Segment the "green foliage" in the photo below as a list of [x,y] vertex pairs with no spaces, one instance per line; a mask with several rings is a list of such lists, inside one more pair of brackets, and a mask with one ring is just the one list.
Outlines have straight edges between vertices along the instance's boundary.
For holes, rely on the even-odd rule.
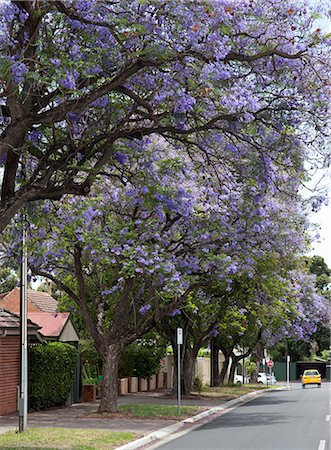
[[330,289],[331,279],[331,269],[329,269],[323,257],[316,255],[311,258],[306,258],[306,263],[311,273],[316,274],[316,285],[317,289],[321,292],[325,292]]
[[81,357],[83,365],[96,366],[98,367],[101,366],[101,359],[99,353],[96,349],[93,343],[92,339],[81,339],[79,343],[79,350]]
[[198,392],[199,394],[200,395],[203,389],[203,384],[200,378],[201,377],[195,377],[193,383],[193,390]]
[[257,371],[257,364],[255,362],[246,360],[248,361],[245,361],[245,371],[247,375],[251,375],[253,372]]
[[198,355],[196,356],[201,357],[210,358],[210,351],[208,349],[204,348],[200,348],[198,352]]
[[148,378],[159,371],[162,357],[164,357],[166,351],[165,347],[160,347],[154,346],[150,343],[142,342],[140,343],[134,343],[129,346],[122,352],[119,363],[119,376],[120,378],[128,376],[136,376],[144,378]]
[[326,361],[330,360],[331,358],[331,350],[327,349],[326,349],[321,352],[321,358]]
[[3,293],[8,292],[15,288],[18,284],[18,278],[14,272],[10,269],[6,267],[2,267],[1,269],[0,267],[0,293]]
[[98,384],[98,377],[101,373],[102,363],[99,352],[95,348],[91,339],[81,339],[79,343],[79,350],[81,358],[82,364],[82,368],[83,384]]
[[95,366],[87,364],[82,366],[82,370],[83,384],[93,384],[98,385],[98,378],[99,372],[97,367]]
[[37,291],[44,292],[49,292],[49,286],[51,289],[51,296],[60,302],[63,295],[63,292],[57,288],[57,286],[52,282],[48,280],[47,282],[43,282],[38,286]]
[[29,373],[30,377],[30,408],[37,409],[47,408],[64,404],[68,398],[75,375],[78,354],[78,350],[74,347],[65,343],[56,342],[38,345],[30,347],[30,369]]

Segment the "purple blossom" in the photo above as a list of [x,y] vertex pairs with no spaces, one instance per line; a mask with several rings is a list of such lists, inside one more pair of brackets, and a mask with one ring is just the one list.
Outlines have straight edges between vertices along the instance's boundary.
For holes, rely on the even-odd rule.
[[147,305],[143,305],[142,308],[141,306],[138,312],[142,315],[145,315],[152,307],[152,305],[150,304],[145,304]]
[[41,132],[36,130],[32,130],[28,136],[27,139],[32,142],[35,143],[37,143],[40,139],[42,137],[42,133]]
[[177,100],[174,108],[174,112],[178,114],[185,113],[193,109],[195,104],[196,104],[196,100],[191,95],[183,93],[181,93]]
[[73,70],[66,73],[65,77],[59,80],[59,84],[63,87],[67,89],[72,90],[76,89],[76,82],[78,78],[79,74],[77,71]]
[[209,334],[210,337],[215,337],[219,335],[219,330],[218,332],[217,328],[214,328]]
[[90,74],[94,75],[99,73],[103,71],[102,70],[101,67],[97,65],[94,65],[89,67],[86,70],[86,71],[89,75]]
[[76,122],[79,118],[80,117],[79,114],[73,111],[69,111],[67,114],[67,116],[71,121]]
[[116,285],[114,286],[110,289],[102,291],[101,294],[103,297],[108,295],[112,295],[115,292],[119,290],[119,287],[120,286]]
[[4,165],[6,163],[7,159],[7,152],[5,152],[1,155],[0,156],[0,165]]
[[181,311],[178,309],[174,309],[169,315],[171,316],[169,317],[174,317],[178,315],[181,315]]
[[108,105],[109,101],[107,97],[108,96],[104,96],[97,99],[91,103],[91,106],[96,107],[106,107]]
[[61,65],[61,61],[57,58],[50,58],[50,60],[51,64],[55,66],[55,67],[59,67]]
[[121,152],[117,152],[116,154],[115,152],[115,158],[120,164],[124,165],[128,160],[128,156],[125,154]]
[[28,69],[26,65],[22,62],[14,62],[11,68],[12,72],[13,80],[18,83],[20,83],[24,81],[24,78],[27,73],[28,73]]

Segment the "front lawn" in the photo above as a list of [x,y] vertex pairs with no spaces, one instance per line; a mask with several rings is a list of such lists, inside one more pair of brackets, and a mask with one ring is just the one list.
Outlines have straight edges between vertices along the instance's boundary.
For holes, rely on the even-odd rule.
[[12,431],[0,435],[0,449],[14,449],[18,448],[51,450],[56,449],[85,450],[95,450],[114,449],[123,444],[137,438],[136,434],[129,432],[120,432],[85,429],[46,428],[31,428],[23,433],[19,433]]

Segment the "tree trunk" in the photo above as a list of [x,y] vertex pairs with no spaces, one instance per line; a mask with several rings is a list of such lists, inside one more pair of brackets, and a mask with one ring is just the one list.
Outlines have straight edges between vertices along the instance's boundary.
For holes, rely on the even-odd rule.
[[261,343],[259,341],[255,346],[252,352],[252,358],[256,363],[257,367],[255,371],[252,372],[251,377],[251,382],[253,383],[257,383],[258,374],[259,370],[259,364],[263,357],[263,347]]
[[183,370],[182,385],[181,384],[183,396],[184,395],[188,395],[191,393],[193,386],[195,366],[195,362],[197,355],[198,351],[194,351],[196,350],[194,349],[190,350],[185,351],[185,357],[183,361]]
[[211,386],[220,386],[220,382],[219,363],[219,346],[216,344],[214,339],[212,339],[211,342],[211,353],[210,357],[211,367]]
[[231,363],[228,382],[230,383],[234,383],[234,378],[235,372],[238,362],[242,359],[242,355],[238,356],[235,356],[233,352],[231,354]]
[[98,412],[117,412],[118,384],[118,362],[120,351],[119,345],[114,344],[110,344],[102,356],[103,363],[102,370],[102,381],[101,400]]
[[[191,393],[193,386],[195,366],[195,361],[200,347],[199,345],[197,350],[195,346],[193,349],[189,349],[183,344],[180,349],[181,355],[180,354],[181,374],[181,394],[185,395],[189,395]],[[174,361],[174,370],[173,389],[173,393],[176,394],[177,392],[177,385],[178,363],[178,358],[177,345],[173,347]]]
[[223,386],[225,382],[225,378],[228,370],[230,359],[230,355],[226,353],[223,352],[225,351],[222,351],[225,359],[220,373],[219,376],[218,382],[218,386]]

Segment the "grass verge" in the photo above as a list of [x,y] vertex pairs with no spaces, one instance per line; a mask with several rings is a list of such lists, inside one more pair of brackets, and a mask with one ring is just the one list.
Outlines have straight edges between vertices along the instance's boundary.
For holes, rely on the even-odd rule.
[[129,412],[133,417],[150,418],[183,418],[193,414],[194,413],[201,411],[201,408],[197,406],[181,406],[181,413],[182,414],[178,415],[178,409],[176,405],[145,404],[127,404],[119,406],[121,411]]
[[245,385],[237,384],[232,385],[227,385],[219,387],[215,387],[203,386],[202,390],[200,394],[202,396],[209,396],[218,397],[222,398],[226,400],[230,400],[241,396],[253,391],[268,389],[268,388],[273,386],[268,387],[262,384],[249,384]]
[[20,448],[21,449],[41,449],[45,450],[58,449],[83,450],[96,450],[113,449],[138,437],[134,433],[126,432],[119,432],[85,429],[46,428],[31,428],[23,433],[18,433],[11,431],[0,435],[0,448],[4,450]]
[[133,403],[135,404],[125,404],[119,406],[118,412],[110,413],[103,413],[95,412],[88,415],[85,417],[96,418],[101,418],[105,419],[110,418],[115,418],[132,419],[136,418],[163,419],[183,419],[192,415],[205,409],[198,406],[181,406],[181,413],[179,416],[177,405],[168,405],[143,403],[139,404]]

